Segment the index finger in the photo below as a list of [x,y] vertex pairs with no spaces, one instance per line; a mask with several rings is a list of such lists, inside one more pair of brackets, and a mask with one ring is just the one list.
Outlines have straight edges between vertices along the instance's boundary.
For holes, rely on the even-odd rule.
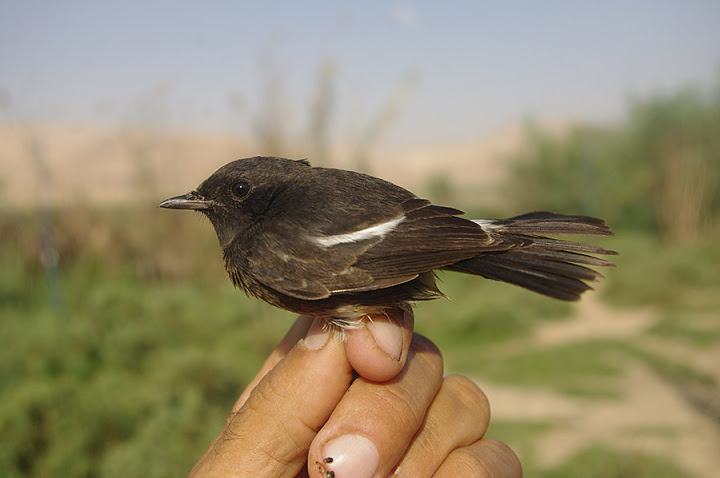
[[[348,361],[353,369],[365,379],[377,382],[387,381],[395,377],[403,368],[406,362],[414,328],[414,317],[411,310],[402,311],[394,308],[383,315],[366,316],[362,327],[345,330],[345,350]],[[280,343],[271,353],[255,377],[248,385],[235,404],[232,411],[237,411],[246,401],[250,393],[260,381],[292,348],[307,332],[313,322],[313,318],[308,316],[299,316],[296,321]]]
[[231,414],[224,429],[206,451],[191,472],[191,476],[295,476],[305,465],[310,444],[319,430],[325,423],[347,390],[352,380],[352,375],[339,335],[323,326],[322,320],[317,319],[304,338],[297,343],[260,381],[241,408]]

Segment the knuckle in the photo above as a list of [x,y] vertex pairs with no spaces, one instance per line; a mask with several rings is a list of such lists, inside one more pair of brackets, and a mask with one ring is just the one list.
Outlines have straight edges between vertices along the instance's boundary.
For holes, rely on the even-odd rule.
[[443,379],[443,388],[446,388],[448,392],[452,393],[456,400],[460,402],[460,406],[470,410],[476,411],[489,418],[490,405],[486,395],[473,381],[466,377],[458,375],[449,375]]
[[514,451],[505,443],[495,439],[485,439],[486,446],[491,450],[495,458],[497,464],[496,468],[504,471],[504,474],[499,476],[516,477],[522,477],[522,468],[520,460]]
[[522,478],[522,468],[519,460],[513,451],[506,445],[498,440],[490,439],[482,439],[468,446],[453,450],[435,475],[440,477],[451,476],[472,476],[486,478]]
[[437,346],[431,341],[420,334],[414,333],[410,347],[410,350],[415,357],[416,360],[422,361],[424,366],[427,367],[427,373],[431,373],[441,378],[444,365],[442,355]]
[[452,468],[456,476],[470,476],[485,477],[489,478],[495,476],[492,467],[474,450],[470,447],[465,447],[454,450],[451,455],[452,459]]
[[387,420],[396,422],[400,428],[417,428],[424,418],[424,408],[421,402],[422,398],[402,387],[392,387],[375,394],[373,398],[374,407],[386,410],[385,416]]
[[522,478],[522,469],[519,460],[513,451],[502,442],[492,439],[483,439],[469,446],[454,450],[450,456],[452,460],[452,469],[455,475],[500,478]]
[[424,336],[416,332],[414,332],[412,339],[411,348],[419,352],[428,352],[440,355],[439,348],[431,340]]

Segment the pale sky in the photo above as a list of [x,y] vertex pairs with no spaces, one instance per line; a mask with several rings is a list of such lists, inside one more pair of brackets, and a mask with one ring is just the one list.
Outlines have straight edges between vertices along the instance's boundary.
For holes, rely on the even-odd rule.
[[436,143],[469,139],[526,118],[542,118],[610,121],[620,118],[629,98],[676,89],[686,85],[710,85],[720,77],[720,0],[705,0],[505,1],[390,2],[292,1],[186,1],[180,0],[72,1],[0,0],[0,122],[32,120],[74,122],[133,123],[179,129],[198,128],[250,135],[261,110],[274,102],[295,137],[305,134],[320,66],[332,62],[335,70],[332,140],[340,142],[356,137],[400,89],[405,96],[390,126],[383,130],[382,142],[395,145]]

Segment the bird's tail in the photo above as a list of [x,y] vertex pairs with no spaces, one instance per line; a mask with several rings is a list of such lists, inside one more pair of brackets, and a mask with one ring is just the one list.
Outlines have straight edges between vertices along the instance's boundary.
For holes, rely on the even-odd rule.
[[448,269],[511,283],[553,298],[568,301],[577,301],[582,293],[593,288],[586,283],[604,276],[587,266],[611,266],[615,264],[588,254],[617,255],[615,251],[591,244],[555,239],[547,236],[556,235],[582,235],[609,236],[614,234],[603,220],[585,216],[569,216],[546,212],[535,212],[503,220],[476,220],[491,236],[502,236],[523,245],[503,251],[488,252],[452,265]]

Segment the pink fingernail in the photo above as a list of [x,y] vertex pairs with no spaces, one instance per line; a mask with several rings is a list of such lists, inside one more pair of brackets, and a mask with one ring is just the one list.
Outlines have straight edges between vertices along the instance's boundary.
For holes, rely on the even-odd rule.
[[318,350],[325,346],[330,336],[330,329],[325,323],[324,319],[316,318],[307,333],[303,341],[306,347],[311,350]]
[[322,450],[324,459],[322,466],[326,470],[326,475],[336,478],[370,478],[376,473],[379,463],[379,451],[372,441],[361,435],[349,434],[334,439],[325,444]]
[[391,321],[379,320],[375,320],[367,322],[367,328],[372,334],[379,347],[389,356],[399,362],[402,353],[403,341],[403,330],[395,323]]

